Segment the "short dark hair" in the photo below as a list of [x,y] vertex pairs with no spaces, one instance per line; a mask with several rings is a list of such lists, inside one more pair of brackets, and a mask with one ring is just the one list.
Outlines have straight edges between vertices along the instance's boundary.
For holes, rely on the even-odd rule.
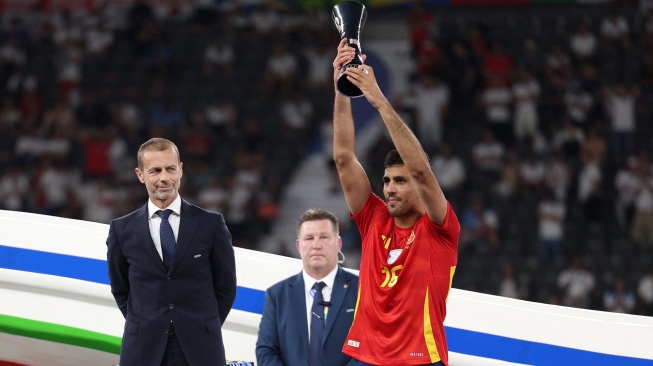
[[311,221],[328,220],[332,222],[335,234],[339,236],[339,223],[337,217],[332,213],[328,211],[322,209],[310,208],[305,211],[300,217],[297,223],[296,231],[299,238],[300,229],[303,223]]
[[404,165],[404,164],[403,160],[396,149],[392,149],[386,156],[384,162],[384,168],[387,168],[391,166],[400,165]]
[[[387,168],[393,166],[400,165],[404,165],[404,162],[402,158],[396,149],[392,149],[386,156],[384,162],[384,168]],[[430,159],[427,153],[423,151],[422,152],[423,154],[429,164],[430,164]]]
[[138,168],[141,169],[143,168],[143,156],[146,151],[164,151],[170,149],[174,151],[177,157],[177,162],[180,163],[180,154],[178,149],[176,145],[172,141],[162,138],[151,138],[151,139],[142,144],[139,149],[137,154],[137,158]]

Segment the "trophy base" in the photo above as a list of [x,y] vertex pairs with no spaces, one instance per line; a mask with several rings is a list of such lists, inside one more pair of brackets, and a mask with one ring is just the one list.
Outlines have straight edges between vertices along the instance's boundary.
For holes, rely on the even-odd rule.
[[337,81],[337,88],[339,92],[345,96],[352,98],[355,98],[363,96],[363,92],[349,81],[344,74],[345,69],[349,67],[358,67],[358,64],[350,64],[344,66],[341,70],[340,74]]

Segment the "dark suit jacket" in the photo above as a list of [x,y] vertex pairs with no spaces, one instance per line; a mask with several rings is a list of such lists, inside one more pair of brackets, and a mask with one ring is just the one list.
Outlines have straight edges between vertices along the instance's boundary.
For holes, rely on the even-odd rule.
[[[303,275],[299,273],[272,286],[266,292],[264,308],[260,325],[256,347],[257,366],[303,366],[308,365],[309,341]],[[341,352],[353,320],[354,312],[356,305],[358,289],[358,276],[346,271],[339,266],[335,279],[325,327],[321,365],[325,366],[356,365],[356,361]]]
[[132,213],[111,222],[107,242],[108,249],[107,260],[111,290],[118,306],[126,319],[122,342],[120,366],[135,366],[160,365],[168,338],[169,322],[173,321],[178,340],[184,354],[190,365],[225,365],[225,353],[222,339],[221,328],[233,304],[236,294],[235,258],[229,231],[221,214],[207,211],[182,200],[180,222],[175,257],[169,270],[165,270],[162,260],[155,247],[149,230],[147,205]]

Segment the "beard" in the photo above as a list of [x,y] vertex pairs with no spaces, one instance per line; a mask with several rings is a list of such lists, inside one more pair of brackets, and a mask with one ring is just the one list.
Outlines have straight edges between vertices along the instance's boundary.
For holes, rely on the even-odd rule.
[[402,216],[405,212],[401,204],[402,201],[399,199],[393,203],[388,202],[386,198],[386,203],[390,216],[397,217]]

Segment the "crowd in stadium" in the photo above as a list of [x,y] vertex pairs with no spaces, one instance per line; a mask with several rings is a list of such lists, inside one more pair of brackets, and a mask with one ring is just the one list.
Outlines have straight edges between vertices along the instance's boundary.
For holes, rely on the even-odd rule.
[[[459,9],[418,4],[385,11],[404,22],[413,65],[405,91],[391,97],[431,156],[434,172],[461,221],[460,254],[453,287],[540,302],[653,316],[653,128],[649,125],[653,114],[653,10],[635,4],[565,5]],[[286,6],[241,6],[223,1],[220,6],[190,1],[178,8],[162,7],[136,0],[128,7],[103,6],[64,11],[35,8],[3,14],[0,41],[0,208],[106,223],[143,205],[143,191],[133,172],[137,147],[149,137],[162,136],[177,142],[188,174],[181,194],[185,199],[224,213],[236,246],[253,249],[275,222],[286,185],[325,120],[329,120],[333,97],[331,65],[338,39],[327,8],[308,11]],[[383,135],[365,155],[372,168],[391,147]],[[370,173],[377,194],[383,171]],[[357,246],[355,235],[347,235],[349,251]]]

